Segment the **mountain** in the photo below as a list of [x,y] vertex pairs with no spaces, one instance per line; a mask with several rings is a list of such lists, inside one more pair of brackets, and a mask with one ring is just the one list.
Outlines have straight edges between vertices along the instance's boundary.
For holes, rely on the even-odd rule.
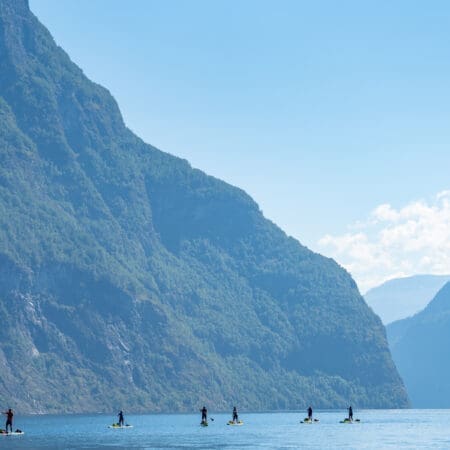
[[188,163],[144,143],[126,127],[116,102],[107,90],[87,79],[30,11],[26,0],[0,0],[0,317],[0,403],[24,412],[73,412],[125,410],[130,411],[191,411],[206,403],[211,409],[226,410],[233,404],[252,410],[301,408],[310,403],[318,407],[403,407],[409,405],[406,392],[391,358],[382,323],[366,305],[350,275],[332,260],[313,253],[264,218],[258,206],[245,192],[192,168]]
[[424,310],[412,317],[390,324],[387,328],[388,336],[394,360],[405,383],[413,406],[417,408],[450,408],[450,363],[449,359],[450,349],[450,281],[440,290]]
[[380,317],[385,324],[411,316],[423,309],[445,283],[450,280],[450,275],[416,275],[411,277],[399,278],[390,280],[377,287],[370,289],[364,296],[365,300]]

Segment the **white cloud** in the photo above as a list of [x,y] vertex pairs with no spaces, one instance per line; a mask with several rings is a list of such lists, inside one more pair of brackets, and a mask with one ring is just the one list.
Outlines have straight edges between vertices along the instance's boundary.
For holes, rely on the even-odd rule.
[[372,211],[367,219],[350,225],[347,233],[337,236],[327,235],[320,239],[318,243],[322,252],[332,257],[349,270],[357,282],[362,292],[389,279],[421,273],[450,274],[450,190],[439,192],[431,201],[419,200],[410,203],[397,210],[388,203],[379,205]]
[[392,208],[391,205],[387,204],[383,204],[375,208],[371,215],[375,222],[380,221],[397,221],[399,218],[399,213]]

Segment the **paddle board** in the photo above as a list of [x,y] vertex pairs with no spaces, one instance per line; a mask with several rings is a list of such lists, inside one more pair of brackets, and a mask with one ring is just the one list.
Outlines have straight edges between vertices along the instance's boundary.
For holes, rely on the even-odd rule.
[[302,422],[301,420],[300,423],[305,424],[311,424],[318,423],[319,421],[319,419],[314,419],[310,420],[309,418],[305,418]]
[[236,426],[241,426],[245,423],[242,421],[235,422],[231,420],[227,422],[227,425]]
[[349,424],[360,423],[360,419],[355,419],[352,421],[349,420],[349,419],[345,419],[341,421],[340,422],[340,423]]

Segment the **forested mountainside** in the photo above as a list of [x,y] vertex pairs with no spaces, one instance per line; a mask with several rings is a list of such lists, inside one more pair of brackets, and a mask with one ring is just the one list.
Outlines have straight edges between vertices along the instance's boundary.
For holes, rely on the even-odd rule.
[[191,411],[206,403],[212,410],[228,409],[233,404],[252,410],[314,407],[402,407],[408,404],[406,392],[391,358],[381,322],[366,305],[350,275],[331,260],[310,251],[263,216],[257,205],[245,192],[192,168],[188,163],[144,143],[126,127],[116,103],[107,90],[87,79],[30,11],[27,0],[0,0],[0,317],[0,403],[24,412],[68,412],[109,411],[119,407],[132,411]]
[[447,283],[436,295],[424,310],[412,317],[392,323],[387,328],[389,341],[394,359],[406,386],[413,406],[419,408],[450,408],[450,363],[449,359],[450,349],[450,283]]

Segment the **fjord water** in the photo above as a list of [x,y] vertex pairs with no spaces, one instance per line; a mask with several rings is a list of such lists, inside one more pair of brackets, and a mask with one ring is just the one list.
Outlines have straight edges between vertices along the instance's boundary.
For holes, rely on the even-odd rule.
[[126,421],[135,428],[114,430],[106,428],[115,418],[104,415],[50,416],[37,416],[19,417],[15,425],[27,433],[23,436],[1,437],[0,448],[23,449],[230,449],[379,449],[441,449],[450,448],[450,410],[366,410],[355,412],[355,418],[360,418],[362,423],[347,425],[338,422],[345,417],[345,412],[317,412],[316,417],[320,419],[319,424],[306,425],[298,423],[306,416],[304,412],[241,414],[244,427],[230,427],[225,424],[231,417],[227,414],[211,414],[210,427],[199,427],[200,415],[142,415],[126,416]]

